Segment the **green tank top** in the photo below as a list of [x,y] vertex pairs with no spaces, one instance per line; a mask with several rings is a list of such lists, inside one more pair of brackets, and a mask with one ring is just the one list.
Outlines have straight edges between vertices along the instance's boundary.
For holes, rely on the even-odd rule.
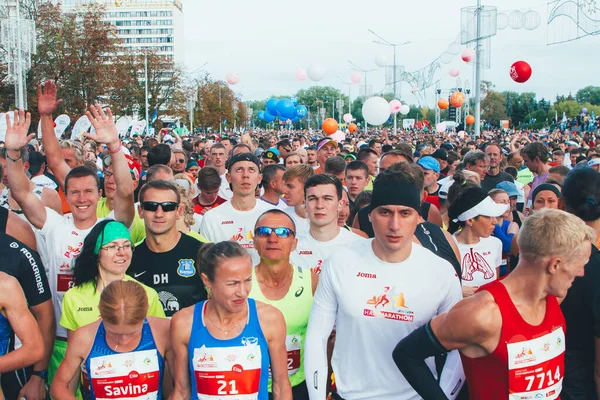
[[[305,381],[304,367],[303,363],[304,359],[304,350],[305,340],[309,316],[313,304],[312,281],[310,270],[304,270],[298,267],[293,267],[293,276],[291,285],[289,290],[285,297],[279,300],[270,300],[265,297],[260,288],[253,268],[252,287],[249,297],[262,302],[273,306],[282,312],[286,323],[286,342],[288,375],[292,386],[298,385]],[[269,377],[268,388],[270,393],[272,390],[272,381]]]

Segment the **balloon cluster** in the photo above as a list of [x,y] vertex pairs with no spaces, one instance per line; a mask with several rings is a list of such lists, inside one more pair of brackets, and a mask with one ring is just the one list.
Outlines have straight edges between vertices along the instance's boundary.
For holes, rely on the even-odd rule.
[[306,106],[302,105],[298,105],[298,100],[294,97],[290,98],[286,98],[282,99],[272,98],[267,101],[265,109],[258,112],[258,118],[269,123],[274,121],[277,117],[282,122],[286,122],[290,119],[292,123],[304,118],[308,116],[308,110]]

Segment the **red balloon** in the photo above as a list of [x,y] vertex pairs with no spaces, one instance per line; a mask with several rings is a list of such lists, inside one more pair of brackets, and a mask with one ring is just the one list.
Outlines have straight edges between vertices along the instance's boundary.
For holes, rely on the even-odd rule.
[[523,83],[529,80],[532,74],[532,68],[527,62],[523,61],[516,61],[511,67],[510,71],[510,75],[513,80],[518,83]]

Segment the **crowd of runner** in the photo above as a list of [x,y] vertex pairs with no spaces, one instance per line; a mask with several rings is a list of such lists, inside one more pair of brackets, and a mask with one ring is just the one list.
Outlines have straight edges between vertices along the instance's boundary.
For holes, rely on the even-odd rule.
[[485,131],[478,137],[452,132],[430,134],[419,130],[351,132],[340,143],[315,131],[249,131],[181,138],[167,127],[154,136],[119,137],[110,109],[92,105],[87,114],[95,130],[74,141],[55,137],[53,117],[60,103],[55,84],[47,80],[37,93],[42,138],[35,138],[29,113],[19,109],[7,123],[5,141],[0,144],[0,398],[23,400],[54,399],[364,399],[576,399],[600,399],[600,147],[594,147],[594,133]]

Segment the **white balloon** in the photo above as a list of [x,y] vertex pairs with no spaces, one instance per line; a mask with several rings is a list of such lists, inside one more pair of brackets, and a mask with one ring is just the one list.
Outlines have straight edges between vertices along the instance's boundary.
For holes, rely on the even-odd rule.
[[458,42],[452,42],[448,47],[447,52],[453,55],[458,55],[461,51],[461,44]]
[[326,72],[325,68],[321,65],[317,64],[313,64],[307,69],[308,76],[311,80],[317,82],[321,80],[325,77]]
[[503,30],[507,28],[508,26],[508,15],[504,13],[500,12],[497,15],[497,29],[499,30]]
[[363,116],[366,122],[371,125],[380,125],[384,123],[389,119],[390,115],[390,107],[388,102],[384,98],[375,96],[370,98],[363,104],[362,111]]
[[525,21],[524,15],[521,11],[517,10],[514,11],[510,13],[508,18],[509,26],[513,29],[520,29],[524,27]]
[[444,64],[448,64],[453,61],[454,56],[451,54],[447,52],[444,52],[440,57],[440,62],[442,62]]
[[541,19],[540,15],[537,11],[531,10],[524,13],[524,28],[527,30],[533,30],[539,27],[541,23]]
[[407,115],[410,111],[410,107],[408,105],[404,104],[401,108],[400,110],[400,114],[405,115]]
[[375,58],[375,62],[378,67],[383,67],[381,68],[388,66],[388,60],[386,56],[380,55]]
[[446,130],[446,124],[442,122],[436,125],[436,132],[441,133],[445,132]]

